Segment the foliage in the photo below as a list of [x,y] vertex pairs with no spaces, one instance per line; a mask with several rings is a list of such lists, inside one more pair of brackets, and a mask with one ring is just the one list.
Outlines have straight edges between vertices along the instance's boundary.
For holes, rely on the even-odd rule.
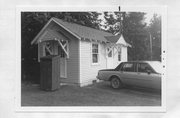
[[148,28],[149,28],[149,31],[152,36],[152,59],[155,60],[161,60],[161,16],[157,15],[158,14],[154,14],[153,18],[151,19],[150,24]]
[[104,17],[106,21],[105,25],[106,25],[110,26],[105,29],[113,34],[122,33],[127,43],[128,41],[129,45],[130,43],[132,47],[128,49],[128,56],[129,60],[149,60],[149,54],[148,47],[146,43],[148,31],[147,33],[146,22],[145,24],[144,19],[145,13],[141,12],[136,12],[122,13],[123,19],[121,28],[123,28],[122,32],[120,32],[120,23],[117,22],[120,22],[120,16],[118,12],[110,13],[104,12]]

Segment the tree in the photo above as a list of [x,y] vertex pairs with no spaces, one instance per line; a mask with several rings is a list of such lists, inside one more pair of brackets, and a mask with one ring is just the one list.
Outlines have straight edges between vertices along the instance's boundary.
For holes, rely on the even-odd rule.
[[151,18],[150,25],[148,27],[150,33],[152,37],[152,59],[155,60],[159,60],[160,62],[161,58],[161,16],[160,16],[156,14],[154,14],[152,20]]
[[104,24],[105,31],[110,32],[110,33],[115,34],[118,29],[119,31],[118,24],[118,20],[113,12],[104,12],[105,26]]
[[126,41],[127,42],[132,45],[132,47],[128,49],[128,54],[129,60],[149,60],[149,54],[148,47],[146,43],[146,40],[148,36],[147,34],[148,34],[146,27],[146,23],[144,21],[145,17],[145,13],[141,12],[133,12],[125,13],[127,12],[122,13],[123,17],[122,26],[120,27],[120,22],[119,24],[120,18],[119,12],[110,13],[106,12],[104,13],[104,17],[106,21],[105,25],[107,25],[109,26],[105,29],[109,32],[114,33],[112,34],[116,34],[121,31],[120,30],[121,27],[123,28],[122,33]]

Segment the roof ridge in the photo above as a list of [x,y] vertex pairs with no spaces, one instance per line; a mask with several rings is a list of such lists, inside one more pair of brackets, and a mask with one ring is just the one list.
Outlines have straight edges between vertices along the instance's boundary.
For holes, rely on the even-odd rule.
[[[85,27],[91,29],[96,30],[100,32],[111,34],[112,36],[116,36],[114,34],[101,30],[94,28],[83,25],[73,22],[68,22],[62,19],[57,18],[55,17],[51,17],[55,20],[58,20],[66,23],[73,24],[74,24],[81,27]],[[62,23],[62,25],[63,25],[63,24]]]

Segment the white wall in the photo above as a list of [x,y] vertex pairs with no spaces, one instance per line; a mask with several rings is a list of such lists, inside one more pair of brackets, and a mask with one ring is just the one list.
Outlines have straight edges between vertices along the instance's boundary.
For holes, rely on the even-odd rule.
[[[105,49],[105,45],[101,43],[99,43],[99,63],[97,65],[93,65],[92,63],[91,52],[92,49],[91,48],[92,43],[89,41],[80,41],[80,82],[80,86],[82,86],[86,85],[91,84],[93,80],[97,80],[96,78],[98,71],[98,70],[102,69],[106,69],[107,67],[107,62]],[[123,61],[127,61],[127,47],[122,47],[122,51],[121,49],[122,54],[121,58],[121,62],[118,61],[118,54],[116,49],[114,49],[113,59],[113,63],[112,61],[114,67],[112,68],[114,68],[120,63]]]
[[114,51],[113,58],[113,62],[114,68],[118,66],[121,62],[126,61],[127,61],[128,57],[127,56],[127,47],[123,47],[125,46],[121,47],[121,61],[118,61],[118,54],[117,49],[112,50]]
[[123,61],[127,61],[128,60],[127,53],[127,47],[122,47],[122,55],[121,60]]
[[119,65],[120,62],[118,60],[118,53],[117,49],[114,49],[113,52],[113,62],[114,68],[118,65]]
[[91,84],[93,80],[97,80],[96,78],[98,71],[98,70],[102,69],[106,69],[106,63],[105,48],[104,44],[100,43],[99,44],[99,64],[95,65],[92,64],[91,51],[91,42],[89,41],[80,41],[80,85],[82,86],[86,85]]

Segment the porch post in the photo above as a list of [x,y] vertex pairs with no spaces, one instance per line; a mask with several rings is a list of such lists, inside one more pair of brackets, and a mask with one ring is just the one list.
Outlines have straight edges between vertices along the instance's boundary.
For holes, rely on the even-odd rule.
[[[60,45],[65,53],[66,53],[67,57],[68,59],[69,57],[69,45],[67,40],[65,44],[62,44],[60,40],[58,40],[59,45]],[[55,40],[57,40],[56,38]],[[65,48],[66,46],[66,50]]]

